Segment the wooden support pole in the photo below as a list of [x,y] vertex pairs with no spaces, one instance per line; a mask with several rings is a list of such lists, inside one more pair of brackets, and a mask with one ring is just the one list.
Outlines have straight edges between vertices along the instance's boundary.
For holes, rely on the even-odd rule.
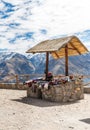
[[68,76],[68,45],[66,45],[65,48],[65,76]]
[[19,79],[17,74],[15,77],[16,77],[16,84],[18,88],[19,83]]
[[49,58],[49,52],[46,52],[46,71],[45,69],[46,77],[46,81],[47,79],[48,74],[48,70]]
[[30,76],[28,75],[26,75],[26,80],[29,80],[30,78]]

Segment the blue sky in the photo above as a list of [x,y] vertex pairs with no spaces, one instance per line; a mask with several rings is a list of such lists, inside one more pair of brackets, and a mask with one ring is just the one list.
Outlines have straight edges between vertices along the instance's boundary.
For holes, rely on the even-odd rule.
[[24,53],[26,50],[35,45],[41,41],[52,38],[55,38],[64,36],[75,35],[79,37],[80,39],[88,48],[90,51],[90,18],[89,14],[90,10],[90,0],[0,0],[0,50],[20,52],[20,53]]

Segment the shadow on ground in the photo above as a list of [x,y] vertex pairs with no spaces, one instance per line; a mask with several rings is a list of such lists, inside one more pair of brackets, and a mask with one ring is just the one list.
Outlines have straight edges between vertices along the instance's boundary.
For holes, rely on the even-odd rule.
[[75,103],[79,103],[80,101],[79,100],[77,101],[64,103],[54,102],[44,100],[40,99],[32,98],[24,97],[20,99],[12,99],[12,101],[18,101],[16,102],[24,103],[30,105],[41,107],[46,107],[55,106],[66,105],[70,105]]
[[88,118],[84,119],[78,120],[84,122],[85,123],[90,124],[90,118]]

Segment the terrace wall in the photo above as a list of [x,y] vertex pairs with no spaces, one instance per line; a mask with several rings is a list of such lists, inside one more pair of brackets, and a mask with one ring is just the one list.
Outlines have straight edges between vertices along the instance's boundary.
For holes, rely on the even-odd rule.
[[26,90],[28,86],[24,85],[22,84],[24,83],[15,84],[17,83],[0,83],[0,88],[3,89],[15,89]]

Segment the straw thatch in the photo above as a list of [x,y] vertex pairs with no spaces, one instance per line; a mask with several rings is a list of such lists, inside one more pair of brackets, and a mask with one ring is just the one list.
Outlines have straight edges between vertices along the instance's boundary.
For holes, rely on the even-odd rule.
[[67,37],[61,38],[51,40],[47,40],[40,43],[28,50],[27,53],[37,53],[50,52],[55,59],[63,57],[65,57],[65,47],[67,44],[68,48],[68,56],[83,54],[88,52],[88,50],[76,36],[71,36]]

